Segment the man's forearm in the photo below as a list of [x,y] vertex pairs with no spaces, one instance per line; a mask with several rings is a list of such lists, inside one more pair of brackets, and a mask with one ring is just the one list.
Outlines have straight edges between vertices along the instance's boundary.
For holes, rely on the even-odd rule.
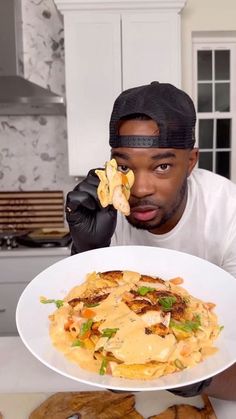
[[223,372],[215,376],[212,381],[210,385],[206,388],[204,392],[209,396],[227,400],[236,400],[236,364],[234,364],[234,365]]

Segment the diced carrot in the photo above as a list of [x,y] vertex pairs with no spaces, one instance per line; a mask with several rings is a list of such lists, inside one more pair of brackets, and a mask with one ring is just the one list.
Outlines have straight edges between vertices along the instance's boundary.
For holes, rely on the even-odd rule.
[[88,319],[93,318],[95,315],[96,314],[94,310],[92,310],[89,308],[84,308],[81,312],[81,316]]
[[177,278],[173,278],[168,281],[175,285],[179,285],[183,283],[183,281],[184,283],[183,278],[179,277],[175,277]]
[[91,335],[91,331],[89,330],[84,333],[79,335],[79,339],[82,340],[89,338]]

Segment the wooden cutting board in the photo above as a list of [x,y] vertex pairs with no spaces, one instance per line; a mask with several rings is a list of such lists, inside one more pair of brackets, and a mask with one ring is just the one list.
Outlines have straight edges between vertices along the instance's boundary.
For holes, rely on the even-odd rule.
[[[135,407],[138,412],[146,418],[152,415],[159,414],[173,404],[187,404],[201,408],[204,406],[204,402],[200,396],[188,398],[177,397],[166,391],[154,392],[143,392],[135,393]],[[50,397],[54,393],[20,393],[18,394],[0,394],[0,412],[2,413],[3,419],[28,419],[31,412],[35,409],[42,403]]]

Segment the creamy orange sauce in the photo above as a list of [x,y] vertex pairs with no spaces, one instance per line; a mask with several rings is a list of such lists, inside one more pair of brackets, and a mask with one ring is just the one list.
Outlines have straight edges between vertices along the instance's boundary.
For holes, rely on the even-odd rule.
[[[195,365],[207,356],[213,354],[215,350],[212,343],[219,333],[219,328],[216,315],[200,300],[189,295],[185,289],[166,281],[167,290],[189,297],[189,314],[197,312],[201,317],[201,326],[194,334],[176,330],[176,333],[171,332],[162,337],[155,333],[147,334],[145,328],[153,324],[164,323],[168,327],[171,316],[170,312],[156,311],[150,310],[140,316],[130,309],[126,303],[122,301],[122,296],[129,292],[136,284],[149,287],[150,283],[143,284],[140,280],[140,273],[124,270],[122,279],[117,283],[111,280],[101,278],[95,272],[87,276],[87,281],[79,286],[72,289],[65,299],[65,304],[54,312],[50,319],[50,336],[53,344],[57,349],[65,354],[66,358],[89,371],[98,372],[101,366],[102,354],[95,360],[94,352],[102,348],[105,353],[110,354],[122,363],[111,362],[113,375],[130,378],[141,378],[145,379],[157,377],[166,373],[174,372],[179,369],[174,366],[176,359],[186,367],[191,367]],[[97,336],[97,340],[90,342],[92,347],[73,346],[80,332],[82,322],[87,320],[80,317],[80,306],[74,310],[67,302],[71,299],[83,296],[90,296],[101,288],[101,292],[109,290],[109,296],[91,309],[93,313],[92,323],[101,323],[98,328],[101,335]],[[101,336],[105,329],[115,329],[115,333],[108,337]],[[68,330],[65,326],[68,319],[73,319],[74,330]]]
[[[144,363],[152,360],[161,361],[166,361],[171,353],[174,349],[176,344],[176,340],[174,336],[170,335],[163,338],[157,335],[147,335],[145,332],[145,327],[149,325],[140,317],[128,308],[126,304],[122,302],[117,303],[116,298],[120,293],[121,290],[116,290],[109,297],[96,308],[94,310],[96,313],[95,320],[106,319],[99,328],[101,332],[107,328],[119,328],[114,337],[113,337],[104,341],[104,338],[100,343],[100,339],[96,346],[98,348],[103,346],[105,350],[110,351],[119,359],[126,363]],[[127,287],[121,287],[123,290]]]

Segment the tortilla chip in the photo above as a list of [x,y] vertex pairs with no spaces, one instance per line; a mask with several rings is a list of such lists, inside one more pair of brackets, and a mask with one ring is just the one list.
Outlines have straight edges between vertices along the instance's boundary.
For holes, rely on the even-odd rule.
[[130,207],[128,201],[130,194],[130,190],[134,182],[134,174],[130,169],[127,175],[117,170],[117,163],[115,159],[113,159],[105,163],[105,169],[103,170],[97,169],[95,172],[100,180],[97,190],[98,197],[102,207],[104,208],[109,205],[113,205],[115,209],[119,210],[122,213],[126,216],[130,214]]

